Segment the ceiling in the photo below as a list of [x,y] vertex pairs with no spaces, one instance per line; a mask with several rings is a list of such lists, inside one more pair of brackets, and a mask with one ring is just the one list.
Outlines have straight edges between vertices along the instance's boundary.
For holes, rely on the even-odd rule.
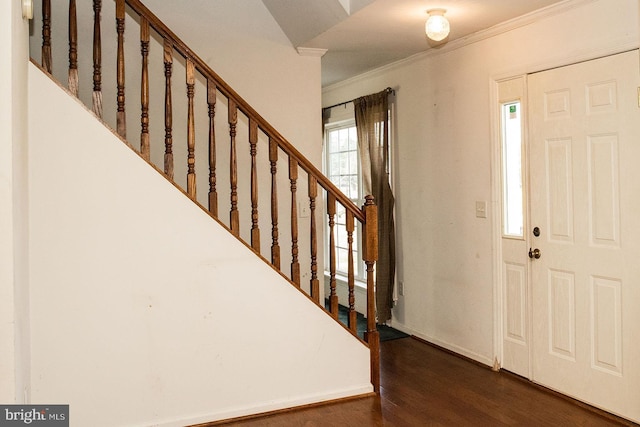
[[451,32],[446,42],[450,42],[551,5],[570,0],[262,0],[294,46],[328,50],[322,58],[322,85],[326,86],[439,46],[426,39],[424,28],[428,9],[444,7],[451,26]]

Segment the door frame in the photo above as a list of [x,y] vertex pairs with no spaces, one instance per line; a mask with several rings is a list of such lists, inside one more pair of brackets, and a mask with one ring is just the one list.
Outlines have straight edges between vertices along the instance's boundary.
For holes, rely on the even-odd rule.
[[[529,188],[529,174],[528,107],[525,103],[527,98],[527,76],[534,73],[597,59],[626,52],[640,47],[638,41],[612,46],[606,49],[598,49],[586,51],[580,54],[545,62],[541,62],[517,67],[507,71],[491,75],[489,79],[490,94],[489,100],[491,147],[491,190],[493,258],[492,262],[493,278],[493,371],[501,370],[504,357],[503,346],[504,332],[503,328],[504,316],[504,300],[503,289],[504,283],[502,271],[503,256],[502,239],[502,179],[501,136],[498,87],[500,82],[521,77],[525,77],[525,99],[523,103],[524,119],[523,134],[525,150],[522,155],[527,159],[524,163],[525,171],[523,182]],[[530,226],[526,223],[530,216],[527,192],[525,223],[525,243],[530,244],[530,238],[526,232]],[[531,323],[532,309],[530,298],[527,305],[527,334],[531,337]],[[533,368],[530,347],[529,352],[529,360],[528,379],[532,379]],[[527,289],[531,286],[530,269],[527,268]],[[638,65],[640,71],[640,53]]]
[[[505,307],[504,256],[503,243],[505,238],[503,234],[503,183],[501,106],[506,102],[519,99],[522,119],[522,155],[523,215],[523,245],[527,247],[530,243],[530,224],[529,199],[528,194],[530,186],[529,177],[529,150],[528,99],[527,86],[529,73],[492,80],[492,88],[493,106],[491,110],[492,120],[492,194],[495,201],[494,213],[494,245],[496,249],[494,263],[494,347],[495,355],[494,370],[503,369],[504,353],[504,311]],[[528,261],[525,265],[526,319],[526,327],[525,334],[528,345],[528,363],[526,378],[532,379],[532,374],[531,321],[532,317],[530,269]],[[511,80],[521,80],[523,85],[521,97],[517,98],[500,99],[499,90],[500,83]]]

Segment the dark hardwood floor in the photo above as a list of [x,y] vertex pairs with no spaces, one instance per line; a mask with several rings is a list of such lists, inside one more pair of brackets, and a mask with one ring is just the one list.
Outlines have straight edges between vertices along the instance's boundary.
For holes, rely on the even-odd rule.
[[413,338],[405,338],[381,343],[381,398],[370,397],[296,410],[287,411],[262,417],[224,424],[235,426],[479,426],[604,426],[637,425],[594,412],[566,398],[553,394],[508,373],[499,373],[446,352]]

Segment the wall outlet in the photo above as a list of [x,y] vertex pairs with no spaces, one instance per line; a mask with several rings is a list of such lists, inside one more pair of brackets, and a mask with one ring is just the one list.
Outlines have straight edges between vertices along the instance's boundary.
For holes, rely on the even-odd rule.
[[398,293],[400,296],[404,296],[404,281],[399,281],[398,289]]

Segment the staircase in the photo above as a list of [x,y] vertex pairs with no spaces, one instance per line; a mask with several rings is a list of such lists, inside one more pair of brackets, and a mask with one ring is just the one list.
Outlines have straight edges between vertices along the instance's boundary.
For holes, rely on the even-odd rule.
[[[149,173],[167,181],[164,191],[181,193],[179,205],[187,201],[193,208],[184,207],[191,228],[205,213],[210,223],[196,228],[186,245],[204,235],[216,240],[202,243],[206,250],[232,252],[237,245],[252,253],[257,263],[234,265],[231,271],[239,277],[250,277],[237,282],[253,281],[254,287],[238,293],[252,292],[258,295],[238,301],[227,294],[229,304],[248,305],[241,312],[266,312],[255,324],[270,323],[268,310],[291,311],[298,314],[287,321],[301,324],[330,322],[350,335],[351,343],[364,346],[369,354],[369,373],[373,391],[379,390],[378,333],[375,326],[374,274],[377,246],[376,208],[370,196],[362,209],[356,206],[288,141],[265,120],[164,24],[138,0],[115,0],[116,62],[113,70],[103,69],[103,21],[102,1],[93,0],[92,69],[92,97],[87,106],[104,125],[114,128],[117,136],[137,154],[118,161],[124,164],[109,164],[106,170],[137,169],[142,165],[148,170],[130,175],[137,180],[143,173],[149,183],[131,183],[141,189],[157,185]],[[32,51],[32,60],[50,78],[55,55],[68,56],[68,81],[62,84],[71,96],[77,97],[82,65],[78,58],[78,17],[75,0],[69,0],[67,22],[52,22],[51,0],[42,0],[42,46],[40,55]],[[354,260],[349,258],[348,301],[339,301],[336,289],[336,259],[335,222],[340,215],[346,218],[349,245],[353,245],[358,227],[361,231],[367,275],[367,329],[364,343],[356,335]],[[216,420],[327,400],[318,396],[270,396],[272,404],[266,405],[259,401],[240,408],[231,398],[226,406],[199,417],[189,414],[175,423],[180,426],[187,419],[200,422]],[[52,49],[52,28],[57,24],[68,29],[68,49],[61,53]],[[125,22],[128,43],[139,38],[139,61],[131,63],[125,48]],[[133,124],[127,122],[131,117],[132,93],[139,96],[140,120]],[[338,323],[338,305],[348,306],[350,320],[346,326]],[[280,380],[266,373],[268,366],[252,374],[255,382]],[[75,151],[83,151],[83,144],[93,144],[92,137],[77,135]],[[126,68],[139,67],[139,80],[125,81]],[[158,67],[149,67],[157,51],[161,53],[163,75],[157,75]],[[163,217],[167,206],[162,215],[148,211],[138,225],[138,230],[156,216]],[[163,134],[150,132],[150,121],[163,123]],[[107,87],[101,77],[108,74],[116,76],[115,87]],[[271,283],[274,279],[290,282],[288,292]],[[104,202],[112,207],[117,202],[106,196],[117,191],[115,187],[105,193]],[[309,228],[301,231],[301,210],[307,215]],[[55,148],[45,147],[40,157],[55,156]],[[105,146],[89,157],[100,157],[113,148]],[[303,339],[292,336],[288,346],[304,345]],[[143,202],[132,211],[135,216],[147,211]],[[266,209],[258,194],[268,187]],[[164,416],[162,425],[172,425],[166,418],[183,416],[176,413]],[[206,312],[207,301],[190,302]],[[166,352],[177,351],[164,343],[155,343]],[[291,301],[291,291],[300,296],[305,303]],[[179,288],[169,292],[176,300],[182,298]],[[162,107],[149,103],[152,99],[165,99]],[[181,214],[175,213],[166,217],[165,221],[173,221]],[[79,174],[78,179],[101,166],[97,163],[84,174]],[[192,278],[185,278],[184,289],[190,289]],[[166,203],[164,196],[146,203]],[[336,399],[350,394],[344,391],[333,394]],[[326,296],[323,273],[328,270]],[[269,282],[262,291],[255,283]],[[218,300],[210,306],[223,311]],[[46,84],[34,77],[44,92]],[[324,331],[322,336],[310,341],[323,343]],[[211,229],[226,230],[226,237]],[[115,106],[108,105],[107,99],[116,99]],[[149,301],[148,308],[152,309],[157,302]],[[322,367],[310,365],[306,369],[314,370]],[[125,426],[132,420],[118,420]],[[55,7],[67,7],[55,1]],[[264,306],[254,311],[256,303]],[[190,324],[199,325],[195,317]],[[108,189],[106,183],[95,183]],[[283,291],[287,296],[275,297]]]

